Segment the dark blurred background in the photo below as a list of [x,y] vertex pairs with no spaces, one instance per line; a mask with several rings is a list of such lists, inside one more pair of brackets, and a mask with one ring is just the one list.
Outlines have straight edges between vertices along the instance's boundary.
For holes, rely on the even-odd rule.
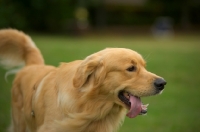
[[66,33],[74,35],[81,34],[90,33],[96,31],[116,31],[135,32],[139,33],[151,28],[155,25],[158,29],[161,25],[161,29],[172,28],[177,31],[182,32],[196,32],[200,30],[200,0],[1,0],[0,5],[0,28],[6,28],[10,27],[25,31],[56,33]]

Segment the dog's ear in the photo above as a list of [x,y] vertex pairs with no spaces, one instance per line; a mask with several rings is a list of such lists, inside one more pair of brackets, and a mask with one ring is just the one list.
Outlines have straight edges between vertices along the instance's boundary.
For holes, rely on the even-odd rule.
[[74,87],[79,88],[81,87],[92,79],[93,82],[92,82],[94,86],[96,86],[98,85],[104,80],[105,76],[104,66],[100,56],[96,56],[92,55],[94,56],[90,56],[85,59],[78,67],[74,77],[73,82]]

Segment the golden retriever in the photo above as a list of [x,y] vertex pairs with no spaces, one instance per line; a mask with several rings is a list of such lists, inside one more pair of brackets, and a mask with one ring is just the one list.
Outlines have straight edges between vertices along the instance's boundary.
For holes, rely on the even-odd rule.
[[145,69],[145,62],[140,54],[132,50],[124,48],[108,48],[93,54],[87,57],[83,60],[78,60],[67,63],[63,63],[58,67],[45,65],[42,55],[30,37],[22,32],[14,29],[2,29],[0,32],[0,63],[6,67],[12,67],[20,65],[24,63],[25,65],[16,75],[12,88],[12,123],[9,129],[10,132],[112,132],[117,131],[123,121],[125,116],[132,118],[147,113],[147,105],[142,105],[140,98],[141,97],[153,95],[161,93],[166,83],[164,79],[150,72]]

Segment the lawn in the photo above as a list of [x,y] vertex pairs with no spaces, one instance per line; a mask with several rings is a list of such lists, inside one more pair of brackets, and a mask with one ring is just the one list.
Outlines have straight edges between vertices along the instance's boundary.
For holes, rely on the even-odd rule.
[[[84,59],[87,55],[108,47],[119,47],[130,48],[141,53],[147,62],[147,69],[163,77],[167,80],[167,87],[161,95],[143,98],[144,104],[149,103],[148,112],[147,116],[138,116],[134,119],[126,118],[124,123],[119,131],[122,132],[147,132],[151,131],[156,132],[195,132],[200,131],[200,69],[200,37],[197,35],[192,35],[176,36],[172,39],[168,40],[157,40],[149,36],[142,37],[138,36],[110,36],[104,37],[106,36],[74,37],[39,35],[32,35],[33,39],[41,51],[47,64],[58,66],[60,62],[68,62],[77,59]],[[0,132],[4,132],[10,121],[10,90],[13,76],[8,76],[8,82],[4,81],[4,76],[7,70],[0,68]]]

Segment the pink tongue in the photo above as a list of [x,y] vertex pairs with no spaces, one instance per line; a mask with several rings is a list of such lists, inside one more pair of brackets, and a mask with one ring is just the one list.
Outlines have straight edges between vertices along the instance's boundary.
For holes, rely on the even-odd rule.
[[133,118],[137,116],[139,113],[140,115],[141,110],[142,110],[141,106],[142,104],[140,98],[138,98],[134,96],[130,95],[130,99],[129,100],[131,104],[131,106],[129,112],[128,111],[127,115],[129,118]]

